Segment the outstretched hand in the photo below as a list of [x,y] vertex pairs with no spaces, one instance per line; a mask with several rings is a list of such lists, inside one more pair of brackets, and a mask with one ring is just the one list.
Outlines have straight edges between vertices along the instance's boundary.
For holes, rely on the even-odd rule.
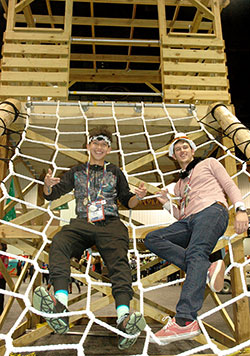
[[60,182],[60,178],[52,177],[52,170],[50,169],[48,169],[48,173],[46,175],[44,179],[45,186],[49,188],[52,187]]
[[163,205],[168,201],[170,200],[168,199],[167,194],[169,193],[167,189],[164,190],[159,191],[155,194],[159,194],[159,196],[157,198],[159,202]]

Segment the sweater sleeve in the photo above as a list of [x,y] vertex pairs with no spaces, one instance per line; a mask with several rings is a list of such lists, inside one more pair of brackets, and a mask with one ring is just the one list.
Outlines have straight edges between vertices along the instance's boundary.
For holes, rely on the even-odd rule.
[[211,171],[231,201],[234,205],[237,202],[243,202],[240,190],[239,189],[227,172],[223,165],[217,160],[213,158],[210,158],[210,167]]
[[70,170],[63,174],[63,175],[59,183],[55,185],[51,188],[51,192],[49,195],[43,194],[45,199],[50,201],[55,200],[68,193],[74,188],[74,171],[75,170],[71,169]]

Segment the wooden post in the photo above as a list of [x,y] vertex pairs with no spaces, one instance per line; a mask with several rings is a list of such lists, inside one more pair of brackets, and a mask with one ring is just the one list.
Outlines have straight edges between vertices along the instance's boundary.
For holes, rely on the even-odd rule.
[[15,120],[17,116],[21,109],[21,102],[15,99],[10,98],[5,101],[3,101],[0,105],[0,136],[2,136],[3,135],[5,131],[5,127],[9,127]]
[[[2,181],[3,179],[6,175],[7,169],[7,165],[5,161],[1,159],[3,159],[7,158],[7,152],[6,148],[2,147],[5,146],[7,143],[7,137],[5,134],[4,136],[0,136],[0,180]],[[4,214],[4,201],[1,201],[0,206],[0,218],[3,218]],[[3,196],[2,191],[0,188],[0,198]]]
[[[8,152],[4,146],[6,146],[8,141],[7,140],[7,135],[5,135],[5,128],[8,128],[11,123],[15,120],[16,116],[15,111],[15,107],[18,113],[19,112],[21,108],[21,104],[18,100],[14,99],[7,99],[6,102],[1,103],[0,106],[0,145],[1,143],[0,150],[0,180],[2,181],[6,175],[7,169],[7,165],[5,161],[3,160],[7,158]],[[0,204],[0,215],[1,219],[4,216],[3,211],[4,207],[4,203],[3,200]],[[0,191],[0,199],[2,196],[2,191]]]
[[[239,344],[250,339],[250,322],[249,305],[248,298],[245,296],[233,304],[233,308],[235,329],[235,337],[237,344]],[[242,281],[241,280],[240,272],[238,268],[233,268],[231,272],[232,292],[232,296],[233,298],[243,293]],[[234,261],[240,263],[244,262],[244,250],[243,239],[239,239],[233,246]]]
[[224,131],[224,134],[228,135],[232,139],[235,144],[245,155],[249,160],[250,156],[250,132],[238,119],[238,118],[231,113],[224,104],[220,103],[215,103],[210,105],[208,109]]

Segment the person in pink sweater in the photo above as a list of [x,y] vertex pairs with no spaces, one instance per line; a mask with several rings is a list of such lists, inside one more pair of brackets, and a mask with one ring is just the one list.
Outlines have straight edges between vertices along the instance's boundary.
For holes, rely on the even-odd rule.
[[[224,233],[228,224],[228,207],[226,195],[235,206],[235,230],[238,235],[244,232],[248,229],[249,222],[245,206],[240,191],[220,162],[213,158],[209,158],[202,160],[193,156],[197,145],[184,134],[178,133],[169,148],[169,156],[176,160],[181,168],[180,177],[174,188],[175,197],[179,197],[178,204],[173,205],[173,211],[177,221],[169,226],[148,233],[145,239],[145,246],[151,251],[168,262],[176,265],[185,272],[186,276],[176,310],[176,314],[173,319],[169,318],[168,323],[154,335],[164,344],[175,341],[193,338],[201,333],[197,319],[197,315],[203,304],[205,288],[208,279],[212,292],[218,292],[223,288],[225,267],[223,260],[219,260],[211,264],[209,258],[218,240]],[[167,190],[162,190],[158,199],[169,212],[171,207],[168,197]],[[155,342],[152,337],[151,342]]]

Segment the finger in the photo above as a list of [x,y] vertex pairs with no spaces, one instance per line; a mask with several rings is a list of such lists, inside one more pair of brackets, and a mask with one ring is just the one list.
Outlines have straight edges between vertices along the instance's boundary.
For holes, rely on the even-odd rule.
[[144,184],[145,183],[141,182],[139,183],[139,187],[137,188],[142,189],[144,188]]

